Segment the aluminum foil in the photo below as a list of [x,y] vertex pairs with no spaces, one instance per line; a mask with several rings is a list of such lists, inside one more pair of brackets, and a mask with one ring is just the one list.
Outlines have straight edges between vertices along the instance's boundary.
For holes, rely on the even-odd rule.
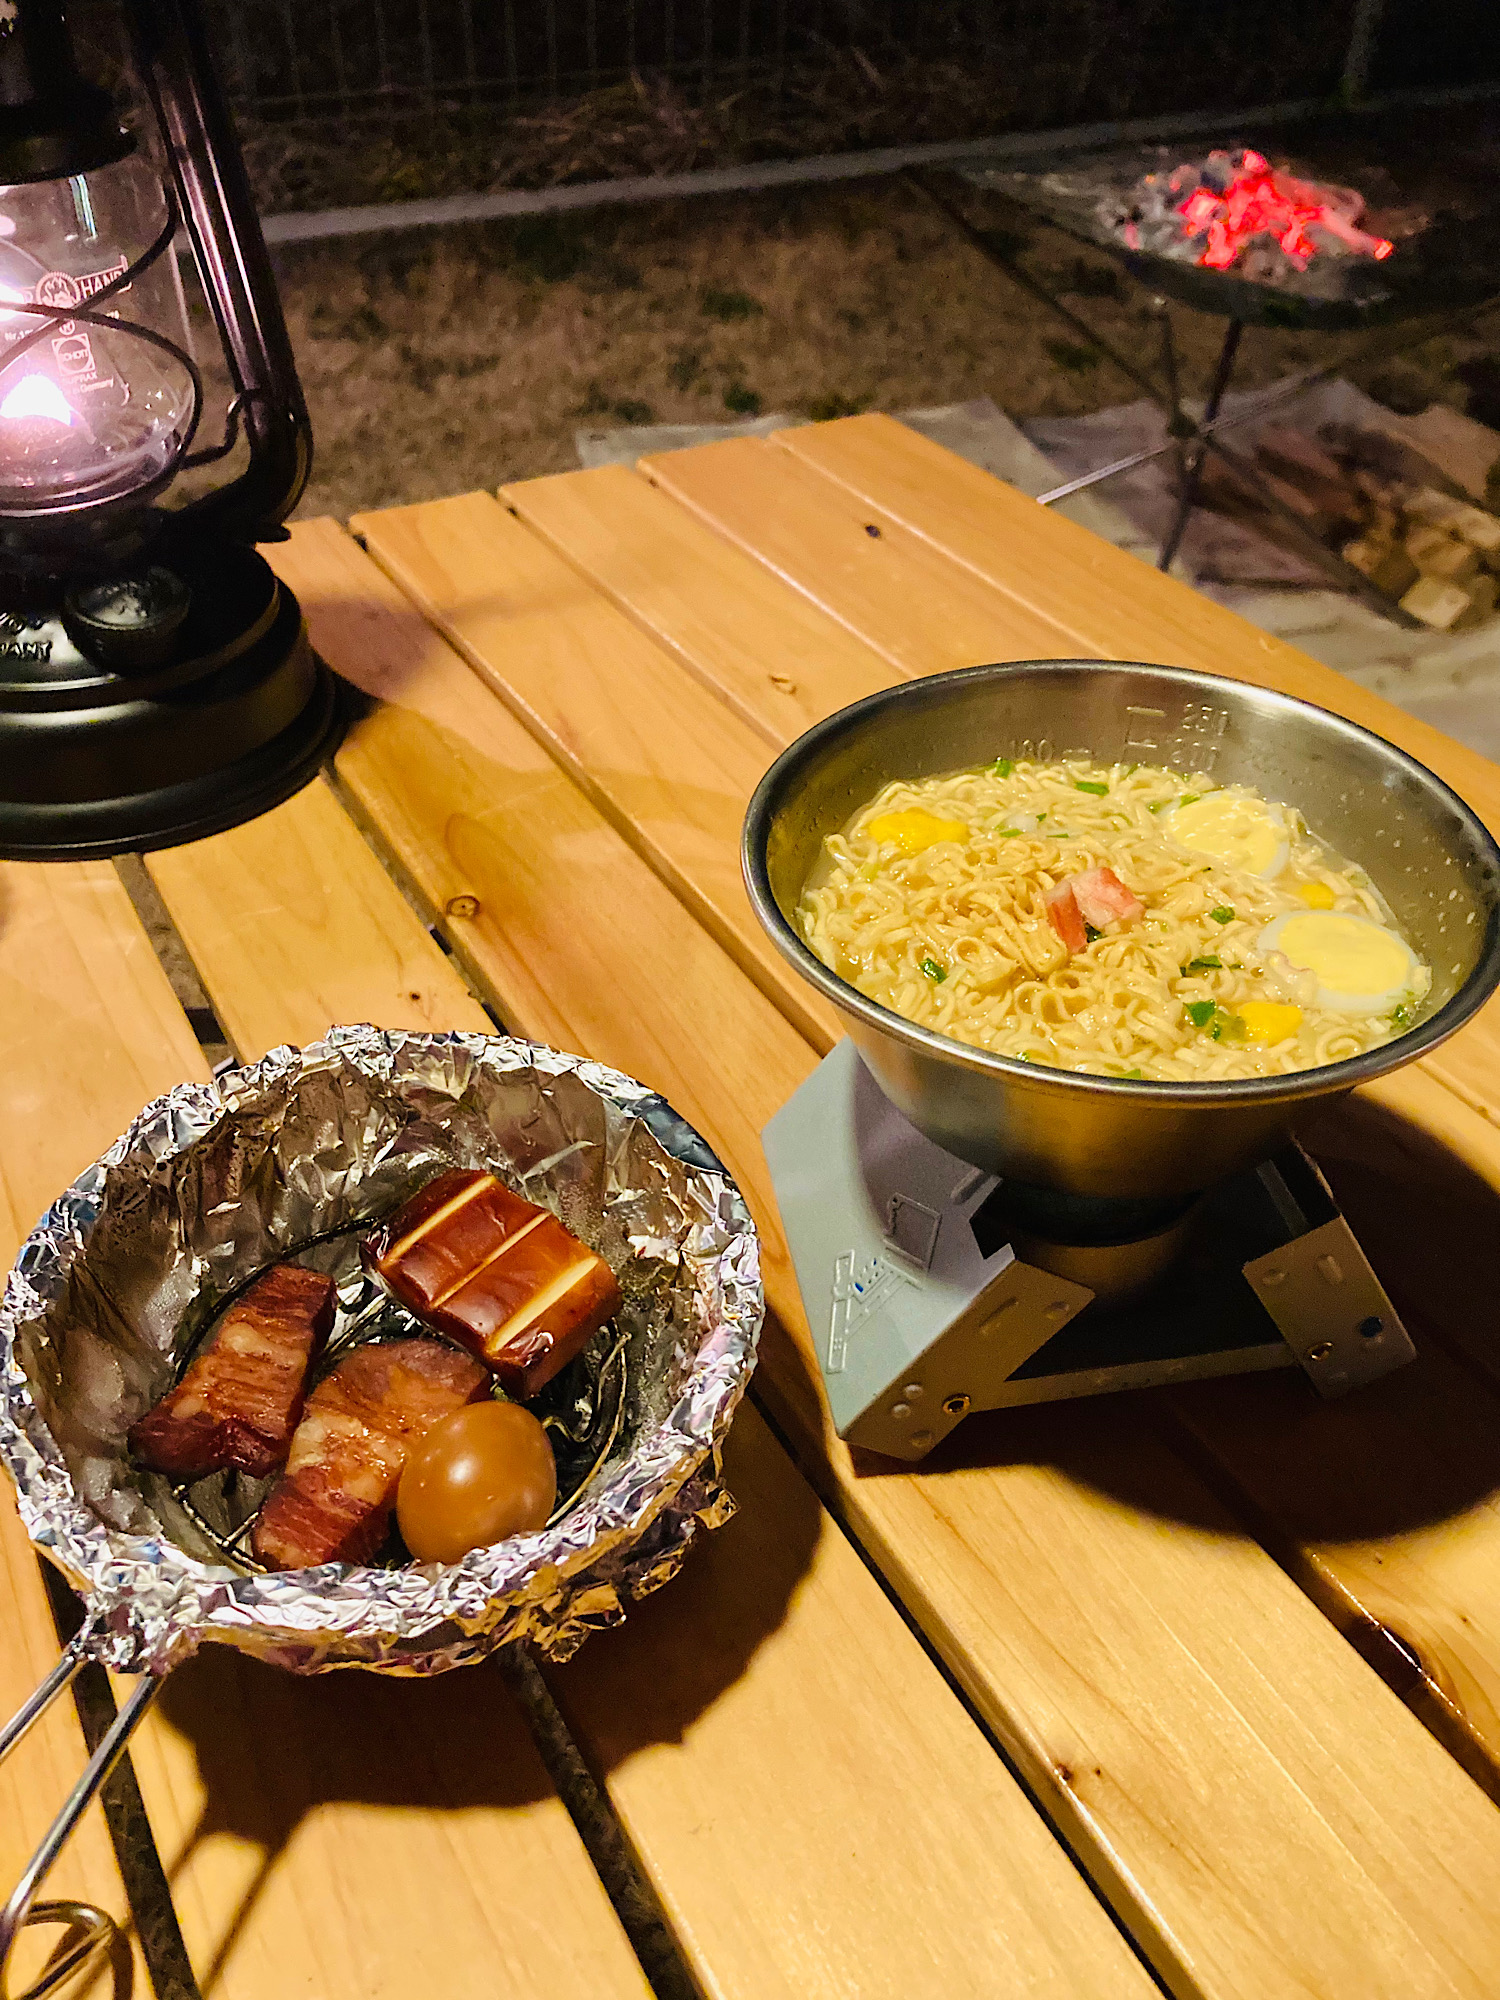
[[[703,1141],[654,1093],[606,1066],[507,1037],[402,1034],[349,1026],[304,1050],[283,1048],[209,1086],[183,1085],[148,1106],[116,1144],[54,1203],[23,1247],[0,1302],[0,1444],[31,1537],[85,1597],[92,1655],[116,1671],[161,1673],[208,1641],[225,1642],[299,1672],[354,1665],[425,1675],[469,1662],[517,1638],[558,1659],[675,1573],[694,1537],[734,1512],[718,1468],[721,1442],[752,1367],[763,1309],[757,1237],[741,1196]],[[473,1552],[458,1564],[384,1568],[337,1565],[277,1574],[244,1573],[202,1538],[165,1483],[130,1465],[126,1430],[170,1386],[180,1359],[227,1300],[264,1266],[295,1255],[336,1275],[342,1311],[370,1313],[354,1248],[360,1230],[446,1166],[495,1168],[512,1186],[549,1207],[611,1262],[623,1291],[624,1402],[613,1444],[565,1515],[543,1531]]]

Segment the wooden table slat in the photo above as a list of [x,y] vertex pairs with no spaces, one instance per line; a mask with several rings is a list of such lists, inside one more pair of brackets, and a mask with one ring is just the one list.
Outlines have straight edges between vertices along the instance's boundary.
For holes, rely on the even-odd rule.
[[215,1645],[171,1675],[134,1756],[137,1774],[199,1984],[205,1994],[245,2000],[303,1992],[320,2000],[403,2000],[432,1993],[448,2000],[531,2000],[532,1995],[573,1993],[650,2000],[651,1989],[507,1687],[489,1663],[420,1681],[356,1672],[301,1678]]
[[[684,675],[624,614],[528,531],[490,494],[475,493],[370,518],[384,564],[410,600],[422,606],[475,669],[535,732],[545,735],[572,778],[643,853],[677,896],[797,1025],[830,1047],[838,1032],[832,1013],[787,965],[750,918],[735,845],[745,798],[769,760],[765,739],[722,703],[706,696],[685,708],[676,700]],[[497,644],[513,661],[512,673],[493,676],[487,662]],[[584,685],[591,691],[586,705],[572,699]]]
[[[876,515],[859,497],[766,440],[746,437],[644,458],[640,469],[662,488],[878,652],[899,674],[917,674],[999,658],[1046,658],[1072,650],[1060,622],[952,561],[904,523]],[[910,613],[915,605],[923,612],[920,644],[910,638]]]
[[[207,1066],[113,867],[103,862],[46,867],[0,862],[0,1252],[0,1268],[5,1268],[49,1201],[119,1134],[145,1102],[184,1079],[206,1079]],[[0,1770],[0,1894],[7,1894],[88,1759],[71,1700],[65,1696]],[[46,1593],[8,1481],[0,1475],[0,1713],[11,1715],[56,1660],[58,1647]],[[47,1882],[46,1895],[94,1900],[122,1920],[129,1915],[101,1809],[92,1808]],[[21,1973],[38,1969],[30,1940],[21,1952]],[[137,1955],[134,1978],[144,1984],[144,1969]],[[50,1947],[58,1933],[37,1932]]]
[[[513,720],[435,637],[413,646],[406,603],[347,545],[336,582],[301,565],[305,531],[276,560],[308,601],[320,649],[386,705],[357,729],[339,758],[340,774],[437,909],[457,892],[475,896],[484,916],[449,925],[508,1018],[618,1063],[665,1091],[731,1162],[766,1231],[767,1286],[796,1343],[768,1329],[765,1391],[810,1455],[826,1454],[830,1494],[1179,1993],[1281,1995],[1291,1966],[1309,1990],[1400,1996],[1482,1992],[1500,1935],[1485,1884],[1500,1870],[1500,1819],[1467,1778],[1171,1451],[1103,1405],[1023,1414],[964,1428],[967,1452],[914,1472],[860,1477],[826,1432],[809,1368],[806,1331],[772,1212],[755,1132],[811,1066],[811,1052],[721,954],[697,952],[680,927],[686,915]],[[386,608],[388,640],[367,609],[353,641],[340,635],[349,603]],[[320,618],[319,592],[332,589],[334,617]],[[594,1004],[598,981],[610,982],[610,1006]]]
[[[892,668],[879,652],[799,595],[792,595],[757,562],[661,492],[639,493],[639,480],[625,467],[614,465],[517,482],[501,489],[501,497],[689,669],[703,678],[774,747],[791,740],[827,712],[888,684]],[[776,630],[777,650],[767,655],[760,640],[767,622]],[[804,670],[816,667],[816,687],[810,686]]]
[[381,1027],[419,1032],[458,1028],[489,1032],[492,1025],[454,967],[378,863],[325,782],[319,779],[282,805],[223,835],[147,856],[147,866],[193,961],[225,1032],[241,1060],[252,1061],[282,1041],[302,1045],[318,1039],[331,1024],[368,1020]]

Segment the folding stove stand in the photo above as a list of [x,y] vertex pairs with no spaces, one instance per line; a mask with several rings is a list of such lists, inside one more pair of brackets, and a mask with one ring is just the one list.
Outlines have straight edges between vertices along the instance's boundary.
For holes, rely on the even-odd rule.
[[884,1096],[849,1040],[840,1043],[765,1128],[764,1145],[836,1428],[849,1442],[909,1461],[920,1460],[970,1412],[1299,1364],[1322,1396],[1337,1397],[1414,1359],[1411,1341],[1316,1167],[1296,1145],[1211,1193],[1197,1214],[1182,1259],[1137,1303],[1105,1305],[1090,1289],[1024,1261],[1009,1242],[1004,1184],[929,1142]]
[[[1253,461],[1227,448],[1219,433],[1257,420],[1348,365],[1348,359],[1274,386],[1229,416],[1220,415],[1246,324],[1334,328],[1360,324],[1375,315],[1355,304],[1308,298],[1224,273],[1210,273],[1159,255],[1135,252],[1107,237],[1074,225],[1042,192],[1043,174],[974,166],[955,170],[976,188],[1004,194],[1036,217],[1117,258],[1137,280],[1151,287],[1161,346],[1161,380],[1155,379],[1100,334],[1022,266],[1002,235],[978,229],[929,176],[910,168],[904,175],[976,250],[1063,321],[1165,410],[1167,443],[1123,457],[1037,496],[1048,506],[1170,452],[1178,462],[1178,505],[1158,558],[1158,568],[1168,570],[1194,508],[1206,454],[1212,451],[1239,485],[1280,521],[1292,543],[1337,585],[1395,624],[1412,629],[1427,629],[1374,588],[1364,575],[1321,541],[1266,485]],[[1199,310],[1223,314],[1228,321],[1201,418],[1195,419],[1184,406],[1169,306],[1173,298]],[[1436,311],[1408,305],[1398,308],[1402,324],[1383,327],[1368,338],[1359,360],[1383,359],[1473,319],[1500,295],[1488,290],[1483,297]]]

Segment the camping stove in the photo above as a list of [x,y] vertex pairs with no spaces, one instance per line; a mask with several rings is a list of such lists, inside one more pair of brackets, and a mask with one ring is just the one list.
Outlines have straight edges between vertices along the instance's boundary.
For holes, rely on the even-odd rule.
[[1336,1398],[1414,1359],[1411,1341],[1317,1168],[1296,1144],[1204,1195],[1157,1201],[1086,1201],[998,1179],[933,1144],[886,1098],[849,1039],[841,1042],[765,1128],[764,1145],[836,1429],[850,1443],[908,1461],[920,1460],[972,1411],[1298,1365],[1323,1397]]

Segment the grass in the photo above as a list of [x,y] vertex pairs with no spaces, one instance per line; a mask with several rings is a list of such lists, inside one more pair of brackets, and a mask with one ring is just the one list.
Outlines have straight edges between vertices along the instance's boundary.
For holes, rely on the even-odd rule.
[[706,317],[725,323],[755,318],[763,315],[765,309],[759,300],[740,290],[706,286],[701,296],[701,310]]

